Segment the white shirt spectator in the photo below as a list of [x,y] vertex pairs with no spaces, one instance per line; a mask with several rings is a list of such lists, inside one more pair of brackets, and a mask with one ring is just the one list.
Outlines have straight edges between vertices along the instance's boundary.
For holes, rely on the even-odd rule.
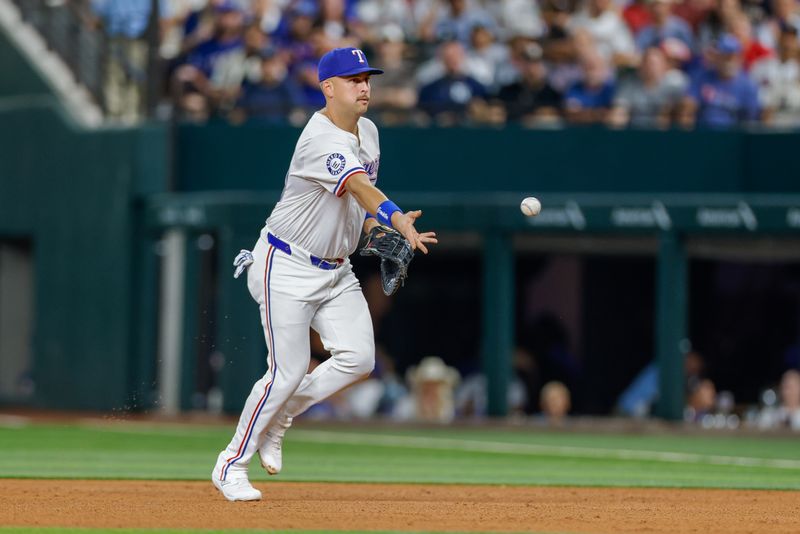
[[587,9],[576,14],[569,23],[569,30],[573,32],[583,29],[589,32],[597,46],[597,50],[607,61],[611,62],[616,54],[635,54],[636,50],[634,41],[629,29],[622,18],[614,11],[609,9],[604,11],[596,17],[591,16]]
[[384,27],[393,26],[401,29],[406,38],[415,37],[417,32],[417,18],[414,7],[408,2],[392,0],[360,0],[356,7],[356,16],[368,30],[374,33],[373,40],[377,40]]
[[758,427],[764,429],[787,428],[794,430],[800,430],[800,409],[790,411],[782,406],[777,407],[764,408],[758,415]]
[[771,123],[776,126],[800,126],[800,64],[796,58],[783,61],[776,57],[769,57],[756,62],[752,67],[750,75],[759,87],[759,99],[763,107],[773,111]]
[[484,0],[484,6],[499,24],[500,39],[506,40],[514,36],[523,36],[533,38],[537,38],[543,35],[545,28],[537,2],[529,0]]

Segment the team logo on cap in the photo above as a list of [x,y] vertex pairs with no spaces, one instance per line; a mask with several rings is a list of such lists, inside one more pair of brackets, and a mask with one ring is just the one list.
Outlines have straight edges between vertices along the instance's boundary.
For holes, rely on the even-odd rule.
[[335,176],[341,173],[344,169],[346,161],[345,157],[339,153],[333,153],[329,155],[326,164],[327,168],[331,175]]

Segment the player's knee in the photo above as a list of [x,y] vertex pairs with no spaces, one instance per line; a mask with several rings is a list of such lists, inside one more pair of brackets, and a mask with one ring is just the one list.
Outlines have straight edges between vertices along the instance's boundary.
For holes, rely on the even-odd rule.
[[375,365],[375,361],[374,352],[368,356],[370,357],[364,357],[360,359],[357,372],[360,376],[365,377],[369,376],[374,369]]
[[375,352],[374,341],[370,340],[359,340],[361,341],[348,343],[346,347],[341,347],[337,350],[332,351],[334,360],[333,365],[342,372],[354,376],[355,380],[368,376],[374,368],[375,364]]
[[353,351],[353,373],[361,377],[366,377],[372,372],[375,366],[375,353],[374,342],[367,343],[364,343]]

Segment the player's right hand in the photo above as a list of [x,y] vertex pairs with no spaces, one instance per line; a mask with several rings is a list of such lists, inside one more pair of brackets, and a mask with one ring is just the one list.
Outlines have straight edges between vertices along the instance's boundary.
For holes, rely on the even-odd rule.
[[415,210],[402,214],[398,212],[392,215],[392,226],[404,236],[409,242],[414,250],[418,249],[427,254],[428,250],[425,244],[438,244],[435,232],[418,232],[414,225],[416,220],[422,215],[422,210]]

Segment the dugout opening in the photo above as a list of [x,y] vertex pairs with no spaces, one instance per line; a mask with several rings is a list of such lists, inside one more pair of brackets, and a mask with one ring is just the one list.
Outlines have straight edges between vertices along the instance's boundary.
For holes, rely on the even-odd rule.
[[730,391],[739,412],[761,402],[761,392],[779,382],[782,373],[789,369],[800,369],[800,240],[772,237],[756,238],[722,238],[698,237],[687,240],[690,267],[689,330],[693,346],[703,355],[707,367],[706,374],[714,382],[717,391]]
[[34,383],[32,374],[33,356],[32,337],[35,308],[35,265],[32,240],[27,239],[0,239],[0,401],[15,403],[28,401],[34,394]]

